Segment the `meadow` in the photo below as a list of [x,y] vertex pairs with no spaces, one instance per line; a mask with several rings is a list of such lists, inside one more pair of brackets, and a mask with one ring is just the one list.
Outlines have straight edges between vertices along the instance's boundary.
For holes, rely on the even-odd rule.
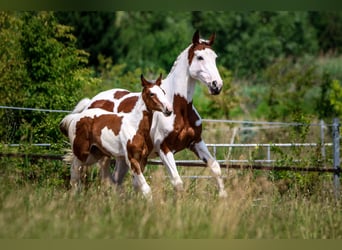
[[[54,239],[58,238],[107,239],[155,238],[170,239],[195,239],[199,238],[210,239],[342,239],[342,220],[341,199],[335,199],[332,188],[331,175],[322,175],[320,179],[321,188],[315,193],[308,194],[295,185],[290,189],[282,189],[283,183],[270,181],[264,173],[256,174],[250,171],[230,170],[225,179],[228,197],[224,199],[217,198],[214,179],[198,179],[184,178],[185,192],[176,194],[165,175],[165,169],[161,167],[151,167],[147,174],[153,193],[153,202],[148,202],[132,190],[130,177],[127,177],[121,190],[106,189],[100,186],[96,174],[96,169],[89,175],[91,179],[86,189],[78,194],[72,194],[66,185],[51,185],[51,180],[46,179],[40,183],[21,178],[19,173],[14,171],[8,176],[3,175],[4,165],[8,166],[7,171],[11,172],[9,163],[2,162],[2,172],[0,184],[0,238],[23,238]],[[180,173],[190,175],[195,174],[206,175],[208,170],[201,168],[183,168]]]
[[[88,175],[86,188],[76,195],[70,191],[69,180],[69,166],[59,160],[0,158],[0,238],[18,239],[23,238],[54,239],[76,238],[87,239],[144,239],[148,238],[177,239],[342,239],[342,217],[341,194],[336,200],[331,173],[250,170],[242,169],[222,169],[228,197],[223,199],[218,198],[216,184],[208,169],[199,167],[179,167],[180,174],[183,178],[185,189],[182,193],[175,193],[163,166],[147,166],[145,174],[153,192],[153,201],[149,203],[132,189],[131,176],[127,175],[122,189],[117,190],[101,187],[97,168],[92,168]],[[276,164],[294,165],[293,159],[301,159],[300,167],[312,167],[320,158],[320,149],[289,148],[285,149],[273,148],[271,157],[279,160]],[[204,137],[207,143],[223,143],[231,140],[233,129],[223,124],[205,123]],[[269,137],[275,138],[279,131],[269,129],[255,134],[238,133],[235,139],[235,143],[252,142],[269,142]],[[260,148],[238,149],[231,150],[231,159],[255,159],[265,158],[265,152]],[[297,141],[301,137],[290,128],[281,128],[282,142]],[[306,142],[318,142],[319,136],[317,126],[304,131]],[[21,147],[15,148],[2,147],[1,152],[44,152],[44,150]],[[191,151],[185,150],[176,155],[176,159],[196,159]],[[225,149],[217,150],[216,155],[217,159],[225,159],[229,151]],[[327,154],[330,159],[331,149],[327,147]],[[326,142],[332,139],[326,134]],[[193,176],[203,176],[206,178],[193,178]],[[53,147],[44,153],[51,153]]]

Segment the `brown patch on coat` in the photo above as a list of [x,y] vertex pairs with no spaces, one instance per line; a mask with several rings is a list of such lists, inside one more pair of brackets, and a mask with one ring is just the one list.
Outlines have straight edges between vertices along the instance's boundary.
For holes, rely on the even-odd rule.
[[199,44],[194,44],[189,48],[188,55],[188,60],[190,66],[191,64],[196,50],[203,50],[207,48],[211,48],[211,46],[206,43],[201,43]]
[[188,53],[188,57],[189,65],[191,65],[194,55],[196,50],[202,50],[207,48],[211,48],[211,47],[215,40],[216,35],[214,34],[216,33],[211,34],[211,35],[208,41],[206,41],[200,40],[200,35],[198,29],[194,34],[192,40],[192,45],[189,50]]
[[130,93],[130,92],[126,90],[121,90],[123,91],[116,91],[113,96],[115,100],[116,99],[119,99],[126,95]]
[[80,161],[85,162],[93,149],[91,147],[96,146],[99,151],[96,153],[99,154],[102,152],[103,155],[110,156],[109,152],[108,152],[102,147],[101,140],[101,132],[103,128],[108,127],[108,129],[112,130],[115,135],[118,135],[120,131],[122,123],[122,117],[112,114],[96,116],[94,118],[84,117],[79,120],[76,125],[76,133],[75,138],[73,144],[73,151],[74,153]]
[[137,131],[135,135],[132,139],[127,142],[127,148],[128,158],[130,159],[131,163],[132,170],[137,174],[142,173],[147,162],[147,158],[153,149],[153,143],[150,136],[150,131],[152,120],[152,113],[146,112],[148,111],[143,111],[143,117],[140,123]]
[[120,112],[128,113],[131,112],[136,104],[137,100],[138,100],[138,96],[133,96],[128,98],[127,98],[122,101],[119,105],[117,110],[118,114]]
[[196,123],[200,118],[194,110],[192,102],[187,103],[186,99],[178,95],[174,95],[174,115],[175,113],[174,127],[173,131],[167,136],[161,145],[161,149],[166,155],[169,151],[176,152],[180,151],[186,148],[190,148],[192,144],[201,141],[202,125],[196,126]]
[[114,102],[107,100],[98,100],[94,102],[89,106],[88,110],[89,109],[96,108],[100,108],[107,111],[113,112],[114,106]]

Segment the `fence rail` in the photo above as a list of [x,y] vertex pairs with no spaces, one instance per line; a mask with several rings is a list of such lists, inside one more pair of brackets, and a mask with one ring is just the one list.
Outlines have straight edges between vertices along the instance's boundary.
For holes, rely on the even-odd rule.
[[[249,164],[233,164],[229,161],[225,162],[219,159],[219,164],[221,168],[229,169],[252,170],[282,171],[310,172],[335,173],[340,173],[340,169],[337,169],[329,167],[324,167],[310,166],[306,167],[290,166],[268,166],[256,164],[252,162]],[[35,160],[39,159],[50,160],[58,160],[63,161],[63,155],[55,154],[42,154],[20,153],[0,153],[0,157],[5,158],[22,158]],[[201,161],[197,160],[176,160],[176,166],[193,167],[206,167],[206,164]],[[149,160],[147,164],[152,165],[163,165],[160,160]],[[110,162],[115,165],[115,158]]]
[[[313,143],[303,143],[259,144],[237,144],[233,143],[225,144],[208,144],[206,145],[213,148],[215,157],[217,147],[226,147],[230,148],[237,147],[267,147],[267,160],[256,160],[252,161],[246,160],[218,160],[221,168],[244,169],[254,169],[278,171],[279,170],[302,171],[329,172],[333,173],[333,180],[335,188],[336,196],[339,196],[340,188],[340,133],[339,129],[340,125],[339,121],[336,117],[331,124],[326,124],[322,121],[319,123],[313,123],[283,122],[246,121],[230,120],[223,120],[203,119],[203,122],[213,123],[212,122],[237,124],[248,125],[267,125],[267,129],[276,127],[287,126],[320,126],[321,132],[321,144]],[[270,163],[277,162],[271,159],[271,146],[282,147],[300,146],[311,147],[321,147],[322,156],[325,158],[325,147],[327,146],[332,147],[333,154],[331,158],[333,162],[333,167],[325,167],[322,163],[318,163],[319,167],[315,166],[309,167],[283,166],[269,166]],[[0,153],[0,157],[17,157],[35,159],[39,159],[62,160],[63,155],[35,154],[13,153]],[[0,109],[22,110],[44,112],[70,113],[72,111],[64,110],[55,110],[35,108],[14,107],[8,106],[0,106]],[[193,166],[202,167],[206,165],[200,161],[187,161],[181,160],[175,162],[179,166]],[[324,143],[324,128],[331,127],[332,129],[332,143]],[[147,164],[156,165],[161,165],[161,161],[151,160]],[[258,165],[261,163],[268,163],[267,166]],[[19,144],[12,144],[12,146],[19,146]],[[50,144],[44,144],[44,146],[48,146]],[[254,129],[252,127],[248,129]]]

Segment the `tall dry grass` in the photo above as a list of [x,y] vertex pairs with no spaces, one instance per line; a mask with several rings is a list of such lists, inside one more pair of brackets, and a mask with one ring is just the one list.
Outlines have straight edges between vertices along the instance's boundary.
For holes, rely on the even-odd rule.
[[[149,180],[153,193],[153,202],[149,203],[132,190],[130,178],[125,181],[123,190],[105,190],[99,187],[95,181],[86,191],[73,195],[67,189],[39,186],[35,184],[18,185],[2,177],[0,184],[0,238],[144,238],[259,238],[266,238],[270,239],[281,238],[330,238],[337,239],[342,238],[342,225],[341,202],[335,200],[329,191],[324,196],[320,194],[308,196],[294,190],[280,193],[278,184],[269,180],[265,175],[256,175],[251,172],[234,171],[227,173],[226,185],[229,196],[225,199],[219,199],[216,195],[216,187],[213,179],[184,179],[185,185],[185,191],[180,194],[175,194],[165,174],[164,169],[159,169],[150,172]],[[194,174],[197,170],[189,170],[189,175]],[[200,170],[203,175],[206,170]]]

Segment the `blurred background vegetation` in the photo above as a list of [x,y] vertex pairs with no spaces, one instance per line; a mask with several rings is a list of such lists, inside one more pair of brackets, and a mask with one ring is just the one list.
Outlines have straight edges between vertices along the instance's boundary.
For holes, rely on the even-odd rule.
[[[203,37],[207,39],[213,31],[217,34],[213,47],[218,55],[217,64],[224,82],[223,92],[218,96],[210,96],[202,85],[197,86],[194,99],[196,107],[203,118],[238,119],[256,119],[272,121],[293,121],[300,117],[312,120],[325,119],[329,124],[334,116],[342,118],[342,58],[340,54],[342,50],[342,12],[287,12],[283,11],[223,12],[204,11],[198,12],[175,12],[169,11],[147,12],[119,12],[0,12],[0,105],[36,108],[71,110],[82,97],[91,97],[101,91],[113,88],[125,88],[135,91],[140,91],[139,76],[142,72],[150,79],[156,78],[161,72],[166,76],[180,52],[190,44],[192,35],[197,28]],[[58,125],[65,113],[49,113],[0,109],[0,137],[2,143],[35,142],[59,142],[65,139],[59,132]]]

